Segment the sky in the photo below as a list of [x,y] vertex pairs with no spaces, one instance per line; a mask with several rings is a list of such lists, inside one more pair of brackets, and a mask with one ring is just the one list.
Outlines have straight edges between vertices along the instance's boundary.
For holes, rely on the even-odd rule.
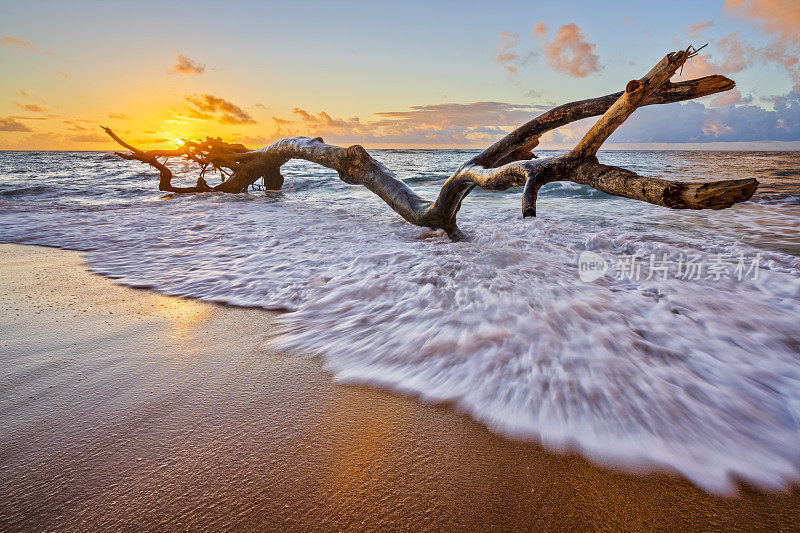
[[[256,148],[291,135],[321,136],[331,144],[419,148],[483,148],[552,106],[621,91],[629,80],[641,77],[668,52],[709,43],[702,54],[688,63],[678,80],[723,73],[737,82],[736,90],[694,101],[639,109],[603,147],[611,149],[800,149],[800,0],[595,1],[418,2],[298,1],[287,2],[147,1],[0,1],[0,149],[43,150],[103,150],[116,148],[98,126],[106,125],[140,148],[175,148],[176,139],[218,136]],[[571,148],[594,121],[590,119],[561,128],[542,137],[540,148]]]

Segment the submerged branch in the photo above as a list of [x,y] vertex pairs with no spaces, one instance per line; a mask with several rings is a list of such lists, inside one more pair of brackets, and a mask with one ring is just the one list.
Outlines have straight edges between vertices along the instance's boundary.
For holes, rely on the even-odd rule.
[[[422,198],[382,164],[374,159],[359,144],[345,148],[326,144],[321,138],[298,137],[282,139],[267,147],[252,152],[240,144],[231,144],[211,138],[198,142],[188,141],[177,150],[142,151],[125,142],[108,128],[103,127],[107,134],[131,153],[118,153],[122,158],[144,162],[159,170],[161,177],[159,189],[172,192],[244,192],[260,178],[268,189],[280,189],[283,183],[279,168],[291,159],[302,159],[336,170],[344,183],[364,186],[377,195],[404,219],[415,225],[445,230],[452,238],[460,235],[455,218],[463,200],[476,185],[488,190],[501,190],[524,185],[523,216],[535,216],[538,191],[544,184],[556,181],[571,181],[615,195],[676,209],[721,209],[750,198],[759,184],[755,179],[680,182],[644,177],[625,169],[602,165],[596,159],[597,151],[613,132],[639,107],[688,100],[732,89],[735,83],[724,76],[711,76],[678,83],[668,81],[697,51],[690,47],[685,50],[668,54],[641,79],[630,81],[622,92],[559,106],[531,120],[461,166],[443,185],[434,202]],[[537,160],[532,152],[543,133],[568,123],[597,115],[602,115],[573,150],[561,156]],[[200,176],[195,187],[176,187],[171,184],[172,172],[157,157],[184,157],[200,166]],[[208,167],[220,172],[222,182],[211,188],[203,178]]]

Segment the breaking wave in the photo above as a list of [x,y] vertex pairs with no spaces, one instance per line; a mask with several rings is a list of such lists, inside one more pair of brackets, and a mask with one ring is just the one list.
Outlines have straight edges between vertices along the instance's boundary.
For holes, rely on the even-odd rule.
[[[5,171],[23,164],[5,153],[0,164],[0,191],[23,191],[0,198],[0,240],[84,250],[92,270],[127,284],[209,301],[286,310],[269,345],[320,356],[339,380],[387,387],[431,401],[449,402],[502,435],[541,442],[552,450],[576,449],[598,463],[640,470],[666,469],[680,472],[702,488],[717,493],[731,493],[740,479],[764,488],[780,488],[800,478],[800,212],[797,204],[773,199],[797,194],[796,184],[765,178],[764,192],[757,200],[718,212],[678,212],[608,196],[570,184],[554,185],[541,193],[537,220],[519,218],[520,191],[473,194],[464,204],[459,221],[472,240],[453,244],[443,233],[407,225],[368,191],[340,183],[334,174],[300,162],[286,168],[287,188],[278,194],[168,196],[154,191],[154,179],[130,164],[95,155],[49,154],[22,176]],[[641,170],[658,164],[736,177],[745,171],[729,154],[631,152],[602,155],[609,162]],[[391,168],[407,168],[415,187],[430,197],[466,153],[396,150],[376,153]],[[692,255],[704,264],[727,264],[726,276],[681,280],[673,270],[647,277],[650,256],[673,268]],[[578,255],[589,250],[608,265],[608,270],[592,282],[579,279]],[[800,162],[793,154],[751,155],[748,164],[781,170]],[[640,257],[641,276],[621,275],[620,264]],[[740,260],[750,271],[735,271]]]

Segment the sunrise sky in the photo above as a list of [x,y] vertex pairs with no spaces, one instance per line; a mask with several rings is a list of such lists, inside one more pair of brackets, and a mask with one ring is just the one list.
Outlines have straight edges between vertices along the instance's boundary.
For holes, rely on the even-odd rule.
[[[25,2],[1,0],[0,11],[0,149],[102,150],[114,148],[97,125],[107,124],[131,141],[146,148],[173,146],[175,137],[220,136],[257,148],[287,135],[323,136],[330,143],[360,143],[368,147],[482,147],[551,106],[622,90],[628,80],[640,77],[668,51],[710,42],[703,55],[691,61],[682,79],[722,73],[737,81],[737,90],[689,103],[640,109],[607,143],[605,148],[800,149],[800,0],[756,0],[640,2],[493,2],[250,2]],[[571,147],[590,124],[584,121],[546,135],[540,147]]]

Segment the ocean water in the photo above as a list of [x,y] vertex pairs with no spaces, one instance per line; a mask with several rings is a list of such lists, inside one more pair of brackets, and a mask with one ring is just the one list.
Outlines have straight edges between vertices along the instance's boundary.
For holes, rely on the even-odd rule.
[[[149,167],[101,152],[0,152],[0,242],[47,245],[85,251],[91,269],[128,285],[204,300],[282,310],[281,329],[267,342],[302,356],[319,355],[338,380],[385,387],[435,402],[448,402],[504,436],[537,441],[554,450],[576,450],[598,463],[640,471],[677,470],[703,489],[722,494],[734,492],[739,479],[772,490],[800,480],[800,152],[600,152],[600,160],[649,175],[681,179],[757,177],[762,184],[752,200],[723,211],[676,211],[607,195],[575,184],[549,184],[540,194],[536,219],[521,219],[521,191],[474,191],[463,204],[458,223],[471,240],[453,243],[443,234],[406,223],[366,189],[343,184],[332,171],[301,161],[285,165],[283,191],[242,194],[171,195],[157,191],[157,177]],[[434,197],[444,179],[473,151],[377,150],[371,153],[426,197]],[[580,271],[581,256],[596,269]],[[175,164],[177,176],[193,169]]]

